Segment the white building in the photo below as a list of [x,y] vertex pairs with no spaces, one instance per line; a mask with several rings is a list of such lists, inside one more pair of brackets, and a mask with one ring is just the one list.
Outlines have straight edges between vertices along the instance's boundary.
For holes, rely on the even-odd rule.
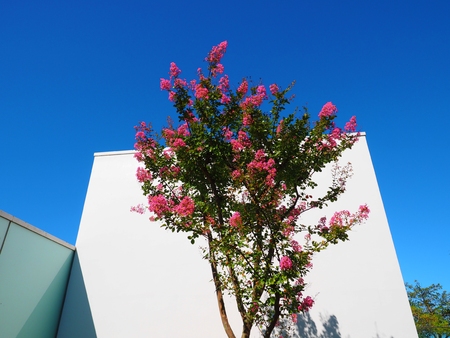
[[[76,245],[76,251],[58,331],[57,337],[118,337],[225,337],[217,307],[209,264],[202,259],[198,245],[191,245],[185,234],[168,232],[145,216],[130,212],[130,206],[146,201],[134,176],[137,164],[131,151],[96,153]],[[348,189],[339,201],[332,205],[328,212],[345,209],[354,210],[361,204],[367,203],[371,210],[369,221],[351,230],[350,240],[330,248],[315,256],[313,269],[306,282],[310,283],[306,292],[316,300],[313,309],[306,315],[300,315],[297,328],[300,337],[315,338],[413,338],[417,336],[403,281],[364,134],[353,149],[344,153],[342,162],[352,162],[354,174],[348,183]],[[236,335],[240,336],[240,320],[234,305],[230,302],[227,308]],[[311,211],[306,217],[316,220],[322,215]],[[325,171],[319,178],[319,183],[328,180]],[[254,328],[252,337],[260,337],[258,330]]]

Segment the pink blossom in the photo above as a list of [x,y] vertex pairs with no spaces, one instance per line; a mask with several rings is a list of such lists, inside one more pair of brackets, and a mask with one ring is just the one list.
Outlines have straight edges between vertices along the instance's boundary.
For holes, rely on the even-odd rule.
[[238,139],[232,139],[230,142],[232,146],[233,151],[238,152],[246,148],[251,146],[251,143],[247,135],[244,131],[240,130],[238,133]]
[[166,159],[170,159],[174,154],[174,152],[172,148],[167,148],[163,150],[163,154]]
[[278,84],[273,84],[269,86],[269,89],[272,95],[276,95],[274,94],[278,93],[279,89],[280,88],[276,85]]
[[241,175],[241,171],[237,169],[235,170],[231,173],[231,175],[234,180],[238,179]]
[[177,77],[181,72],[181,71],[173,61],[170,65],[170,71],[169,73],[172,79],[172,77]]
[[272,158],[266,159],[266,155],[262,149],[258,149],[260,150],[256,151],[254,160],[250,162],[247,166],[249,170],[254,172],[257,171],[267,171],[268,174],[265,181],[265,184],[271,187],[275,186],[274,185],[274,180],[276,173],[275,162]]
[[189,87],[191,90],[195,90],[196,84],[196,80],[194,79],[189,82]]
[[208,97],[208,89],[203,87],[201,84],[197,84],[195,88],[195,95],[197,99],[201,99],[203,98],[207,99]]
[[182,136],[186,136],[185,137],[190,135],[188,128],[189,128],[189,127],[187,123],[183,123],[185,124],[180,125],[177,130],[178,135]]
[[137,168],[136,176],[139,182],[143,183],[144,182],[152,180],[152,176],[150,172],[144,168],[140,167]]
[[251,141],[250,141],[246,132],[242,130],[241,129],[238,133],[238,139],[244,147],[250,147],[251,145]]
[[134,158],[139,162],[143,162],[144,158],[142,153],[141,152],[137,152],[134,154]]
[[243,118],[242,122],[244,126],[250,126],[252,124],[253,120],[250,114],[246,112],[243,114]]
[[148,199],[149,205],[149,209],[150,211],[155,213],[158,217],[161,217],[165,212],[169,211],[169,207],[166,198],[162,195],[158,195],[154,196],[149,196]]
[[337,107],[330,102],[327,102],[322,108],[319,114],[319,117],[322,118],[331,116],[337,112]]
[[259,85],[257,88],[257,95],[261,96],[264,99],[268,98],[267,97],[266,89],[264,85]]
[[214,74],[222,74],[224,71],[224,67],[223,65],[219,63],[220,64],[217,64],[214,70],[215,71]]
[[229,141],[230,141],[233,135],[233,132],[227,127],[223,127],[223,129],[222,130],[226,140]]
[[341,138],[342,134],[342,132],[340,128],[336,127],[337,128],[334,128],[330,135],[333,140],[339,140]]
[[135,212],[140,214],[144,214],[145,210],[145,206],[141,204],[140,204],[136,206],[132,206],[130,209],[131,212]]
[[221,101],[221,103],[226,104],[227,104],[231,101],[230,97],[226,96],[228,95],[222,94]]
[[179,88],[186,87],[187,85],[187,84],[186,80],[180,79],[181,78],[176,78],[174,82],[174,87]]
[[298,323],[297,322],[297,314],[291,314],[291,319],[294,324]]
[[283,270],[289,270],[291,269],[293,264],[292,263],[291,259],[287,256],[282,256],[280,260],[280,269]]
[[276,131],[277,135],[279,135],[283,129],[284,127],[284,120],[282,119],[277,127]]
[[283,224],[287,225],[285,229],[284,229],[282,233],[283,233],[283,236],[288,237],[290,237],[293,232],[294,232],[295,228],[292,226],[288,226],[289,222],[286,222]]
[[224,75],[224,76],[220,78],[218,87],[222,93],[222,94],[226,93],[229,89],[229,80],[228,75]]
[[163,136],[166,140],[170,140],[174,138],[175,136],[175,131],[172,131],[174,130],[168,128],[164,128],[162,131]]
[[302,246],[295,240],[291,240],[290,243],[292,247],[295,252],[301,252],[302,250]]
[[172,103],[173,102],[175,101],[176,93],[173,91],[169,91],[169,99]]
[[301,312],[308,312],[312,307],[314,303],[314,300],[309,296],[306,296],[298,307],[298,311]]
[[369,216],[370,210],[367,205],[367,204],[360,206],[358,211],[359,215],[357,216],[363,220],[367,220]]
[[236,227],[238,227],[242,225],[242,221],[241,216],[239,212],[234,212],[231,217],[229,221],[231,226]]
[[227,45],[227,41],[224,41],[219,44],[220,45],[215,46],[214,45],[206,58],[206,61],[210,63],[216,64],[220,63],[221,58],[222,58],[226,51]]
[[135,135],[136,140],[145,140],[146,138],[145,133],[141,131],[138,131]]
[[[244,139],[240,137],[242,131],[239,131],[238,134],[238,139],[232,139],[230,142],[232,146],[233,151],[238,152],[244,149],[245,149],[246,143]],[[246,138],[246,134],[244,132],[245,136]]]
[[355,132],[356,130],[356,125],[357,127],[356,120],[356,116],[352,116],[348,122],[345,125],[344,129],[349,132]]
[[192,215],[194,211],[195,207],[194,201],[188,196],[186,196],[179,202],[181,203],[174,208],[175,210],[179,215],[184,217]]
[[185,147],[186,145],[186,144],[183,139],[179,138],[176,138],[172,144],[172,145],[174,148]]
[[350,212],[347,210],[343,210],[334,213],[329,222],[330,226],[336,226],[341,227],[349,225],[348,223],[349,223],[351,216]]
[[248,82],[244,79],[242,83],[240,85],[237,90],[237,92],[243,95],[245,95],[247,93],[248,89]]
[[300,277],[301,278],[299,278],[295,281],[295,285],[304,285],[304,279]]
[[181,168],[177,166],[172,166],[170,169],[172,176],[173,177],[177,177],[181,170]]
[[163,90],[170,90],[171,88],[171,82],[169,80],[162,78],[160,80],[160,89]]

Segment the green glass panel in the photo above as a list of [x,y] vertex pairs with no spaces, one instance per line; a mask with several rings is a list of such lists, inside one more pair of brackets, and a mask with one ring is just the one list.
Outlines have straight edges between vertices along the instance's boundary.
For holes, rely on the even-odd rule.
[[0,337],[26,337],[41,338],[55,337],[73,257],[73,250],[65,247],[24,227],[11,223],[0,257]]

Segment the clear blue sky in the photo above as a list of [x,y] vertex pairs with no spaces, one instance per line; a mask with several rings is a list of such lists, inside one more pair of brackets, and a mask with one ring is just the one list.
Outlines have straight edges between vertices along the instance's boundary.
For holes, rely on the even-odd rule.
[[95,1],[27,1],[0,1],[0,209],[71,243],[75,241],[89,179],[94,152],[132,149],[134,141],[134,125],[140,120],[153,121],[154,128],[159,129],[173,110],[165,92],[159,90],[159,78],[167,76],[170,61],[177,62],[186,78],[193,78],[197,67],[205,66],[203,59],[212,46],[228,39],[229,47],[223,62],[233,84],[246,76],[285,86],[296,79],[296,105],[307,105],[312,113],[317,113],[325,102],[331,101],[337,105],[342,121],[356,114],[360,129],[366,133],[404,279],[409,283],[417,279],[423,284],[440,283],[450,292],[450,194],[448,118],[450,101],[450,1],[383,0],[375,1],[296,0],[274,1]]

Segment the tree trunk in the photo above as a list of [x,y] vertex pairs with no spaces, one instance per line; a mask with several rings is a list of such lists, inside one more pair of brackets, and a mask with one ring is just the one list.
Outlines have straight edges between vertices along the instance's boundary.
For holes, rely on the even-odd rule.
[[248,338],[250,337],[250,333],[252,328],[252,325],[248,323],[244,323],[242,333],[241,338]]
[[271,321],[265,332],[263,336],[265,338],[270,338],[272,332],[275,327],[276,323],[277,323],[280,315],[280,302],[279,304],[280,299],[280,295],[277,293],[276,292],[275,297],[276,297],[274,307],[274,313],[272,317]]
[[232,329],[229,323],[226,311],[221,287],[221,283],[218,274],[215,258],[214,254],[211,248],[210,244],[212,240],[211,234],[208,234],[209,256],[210,264],[214,283],[216,291],[216,296],[220,315],[223,326],[228,338],[236,338]]

